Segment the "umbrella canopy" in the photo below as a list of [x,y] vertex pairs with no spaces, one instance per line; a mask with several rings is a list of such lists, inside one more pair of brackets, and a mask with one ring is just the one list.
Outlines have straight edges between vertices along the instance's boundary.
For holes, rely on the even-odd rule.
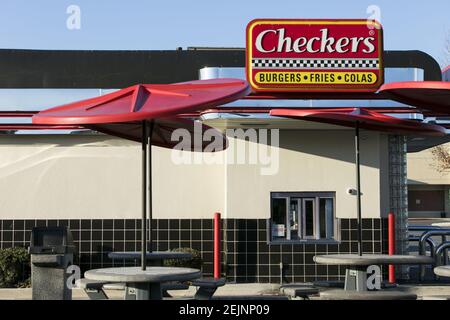
[[437,125],[422,123],[417,121],[401,119],[363,108],[339,108],[331,109],[272,109],[269,115],[285,117],[331,124],[355,128],[355,123],[358,123],[360,128],[372,130],[400,134],[409,134],[426,135],[441,136],[446,135],[445,128]]
[[246,81],[235,79],[216,79],[212,80],[202,80],[172,84],[139,84],[104,95],[67,104],[42,111],[32,117],[33,123],[38,124],[71,125],[79,125],[109,123],[121,123],[171,117],[186,112],[202,110],[239,99],[249,93],[249,86]]
[[422,110],[438,113],[444,115],[450,115],[450,82],[436,81],[411,81],[409,82],[399,82],[389,83],[382,86],[381,87],[378,92],[383,93],[393,100],[416,107]]
[[[176,145],[178,141],[171,141],[171,133],[177,129],[185,129],[191,133],[192,151],[202,151],[208,143],[197,137],[210,128],[204,125],[196,124],[200,130],[195,130],[194,119],[179,118],[175,116],[183,113],[202,110],[236,100],[248,94],[250,90],[247,82],[239,79],[215,79],[211,80],[202,80],[171,84],[140,84],[132,86],[101,96],[75,102],[41,111],[32,117],[32,123],[43,125],[79,125],[108,134],[140,142],[143,140],[142,131],[143,121],[152,120],[152,130],[150,138],[153,145],[170,148]],[[202,141],[201,145],[193,144],[198,141]],[[226,138],[221,145],[226,146]],[[215,136],[223,136],[217,132]]]
[[[156,145],[170,148],[179,143],[171,140],[172,132],[177,129],[186,129],[190,135],[191,151],[203,151],[205,146],[204,138],[199,137],[208,127],[203,125],[199,126],[201,130],[195,128],[196,123],[194,119],[179,118],[180,115],[189,112],[200,111],[236,100],[248,94],[250,90],[248,82],[237,79],[213,79],[163,85],[139,84],[101,96],[72,103],[42,111],[32,117],[32,122],[36,124],[57,125],[79,125],[112,135],[136,141],[142,141],[142,186],[141,263],[142,269],[146,270],[147,234],[146,222],[148,209],[150,235],[149,247],[152,251],[152,181],[151,176],[152,163],[151,149],[147,146]],[[217,145],[222,148],[227,144]],[[221,139],[226,139],[222,134]]]
[[361,199],[360,176],[360,154],[359,131],[360,127],[365,129],[402,134],[410,134],[445,135],[445,128],[436,125],[426,124],[413,121],[400,119],[365,109],[361,108],[340,108],[338,109],[271,109],[270,115],[275,116],[279,116],[297,119],[338,125],[355,128],[355,158],[356,180],[357,208],[358,240],[358,253],[362,256],[362,228]]

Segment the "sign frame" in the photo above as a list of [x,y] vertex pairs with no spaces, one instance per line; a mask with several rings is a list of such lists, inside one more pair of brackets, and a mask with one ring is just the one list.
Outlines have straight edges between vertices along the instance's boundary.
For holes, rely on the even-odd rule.
[[[272,19],[266,18],[263,19],[259,18],[251,21],[247,24],[246,31],[246,69],[245,71],[247,79],[251,86],[254,92],[277,92],[282,93],[329,92],[333,93],[338,92],[376,92],[384,82],[384,73],[383,54],[384,50],[383,31],[382,25],[378,21],[371,19],[282,19],[276,18]],[[252,72],[252,52],[253,44],[252,33],[254,26],[261,24],[279,24],[326,25],[372,25],[374,29],[377,29],[378,34],[378,50],[379,72],[377,81],[373,84],[360,85],[359,88],[357,84],[341,85],[332,84],[326,85],[322,84],[310,85],[303,85],[295,87],[282,85],[275,87],[261,87],[253,81]]]

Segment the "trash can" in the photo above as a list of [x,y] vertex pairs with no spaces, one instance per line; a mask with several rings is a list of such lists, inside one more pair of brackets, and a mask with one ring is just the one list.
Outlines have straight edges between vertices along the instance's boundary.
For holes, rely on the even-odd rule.
[[72,292],[71,287],[66,284],[68,278],[67,267],[73,264],[73,254],[75,250],[71,233],[68,227],[36,227],[32,229],[30,243],[29,252],[31,255],[31,270],[32,296],[33,300],[72,300]]

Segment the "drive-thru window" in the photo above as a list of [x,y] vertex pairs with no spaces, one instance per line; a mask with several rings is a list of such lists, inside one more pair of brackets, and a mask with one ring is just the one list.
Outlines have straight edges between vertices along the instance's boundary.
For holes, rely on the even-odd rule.
[[298,241],[301,240],[334,240],[335,228],[335,219],[334,208],[335,194],[323,192],[273,192],[271,202],[271,241],[284,240]]

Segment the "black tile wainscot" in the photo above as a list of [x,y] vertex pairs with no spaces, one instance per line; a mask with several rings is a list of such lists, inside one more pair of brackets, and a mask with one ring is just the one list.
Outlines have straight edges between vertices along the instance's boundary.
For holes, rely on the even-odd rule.
[[[277,244],[268,242],[267,227],[267,219],[223,219],[222,224],[222,272],[229,282],[250,282],[273,283],[306,282],[322,280],[343,280],[344,269],[338,266],[317,265],[312,261],[315,254],[347,253],[357,253],[356,226],[356,219],[340,219],[340,242],[326,244],[290,243]],[[141,223],[140,219],[78,220],[71,220],[0,220],[0,248],[6,248],[16,246],[28,246],[32,227],[37,226],[69,226],[71,230],[77,250],[75,261],[84,270],[105,267],[135,265],[135,263],[121,261],[113,261],[106,255],[112,251],[140,251]],[[153,221],[153,250],[163,251],[183,247],[193,248],[201,252],[203,263],[202,271],[205,276],[213,276],[213,219],[159,219]],[[365,253],[387,253],[387,219],[363,219],[363,248]]]

